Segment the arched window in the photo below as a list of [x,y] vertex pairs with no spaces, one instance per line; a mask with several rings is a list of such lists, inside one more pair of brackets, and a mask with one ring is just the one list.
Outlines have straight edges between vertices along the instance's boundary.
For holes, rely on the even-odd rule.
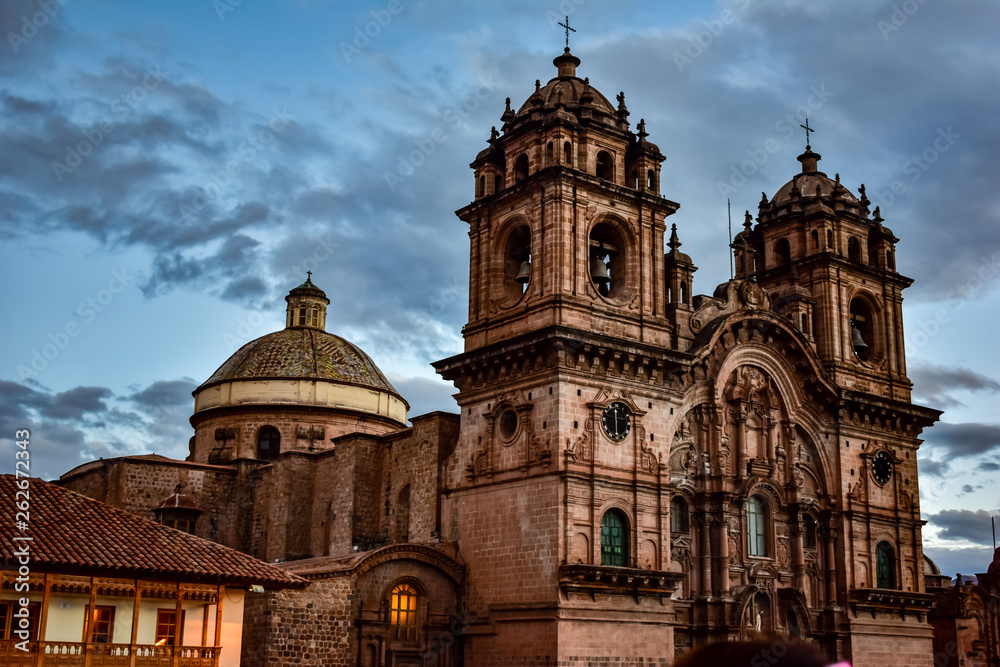
[[848,255],[850,260],[861,262],[861,247],[859,239],[857,237],[851,236],[848,240]]
[[546,166],[550,166],[555,163],[554,150],[554,146],[553,142],[548,142],[546,150],[546,154],[547,162]]
[[685,499],[680,496],[674,496],[671,502],[671,532],[676,533],[685,533],[689,532],[689,514],[688,505]]
[[689,302],[688,287],[686,281],[682,281],[680,284],[680,292],[681,290],[680,299],[681,303],[687,304]]
[[790,263],[790,245],[788,239],[782,238],[775,243],[775,261],[777,266],[783,266]]
[[494,176],[494,194],[501,192],[502,188],[502,177],[498,174]]
[[397,638],[404,639],[414,639],[418,621],[417,617],[418,611],[418,594],[415,588],[409,583],[401,583],[393,588],[390,598],[390,625],[395,626],[397,633]]
[[819,247],[819,238],[818,231],[816,230],[812,230],[811,234],[813,241],[813,245],[814,249],[818,249]]
[[522,181],[528,177],[529,165],[528,155],[523,153],[516,158],[515,167],[515,182],[519,182]]
[[310,310],[310,326],[317,327],[319,326],[319,310],[318,306],[313,306]]
[[766,501],[760,495],[752,495],[748,501],[747,506],[747,521],[748,551],[750,556],[763,557],[768,556],[767,534],[768,510]]
[[627,518],[623,512],[617,509],[610,509],[603,515],[601,525],[601,565],[624,567],[628,565],[628,523]]
[[298,326],[305,326],[307,319],[307,306],[303,305],[299,307],[299,311]]
[[566,166],[571,167],[573,166],[572,161],[572,147],[569,141],[564,143],[563,150],[563,161]]
[[648,170],[647,175],[647,188],[651,191],[656,191],[656,185],[655,170]]
[[597,154],[596,163],[596,174],[599,178],[610,181],[614,181],[614,162],[610,153],[606,151],[601,151]]
[[882,541],[876,547],[876,571],[877,587],[885,589],[896,589],[895,574],[895,561],[893,549],[889,543]]
[[280,434],[276,428],[272,426],[263,426],[258,433],[257,448],[257,458],[263,460],[272,460],[276,458],[280,452]]
[[485,185],[486,181],[485,176],[480,176],[478,182],[477,197],[481,197],[485,195]]
[[890,270],[895,270],[894,259],[891,250],[887,250],[885,254],[886,254],[886,268]]

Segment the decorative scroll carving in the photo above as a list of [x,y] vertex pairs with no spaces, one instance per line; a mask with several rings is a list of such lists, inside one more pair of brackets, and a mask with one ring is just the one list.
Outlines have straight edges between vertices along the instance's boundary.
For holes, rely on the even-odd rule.
[[591,417],[586,420],[583,433],[578,437],[574,443],[565,450],[567,460],[575,462],[589,462],[593,460],[593,425],[594,419]]

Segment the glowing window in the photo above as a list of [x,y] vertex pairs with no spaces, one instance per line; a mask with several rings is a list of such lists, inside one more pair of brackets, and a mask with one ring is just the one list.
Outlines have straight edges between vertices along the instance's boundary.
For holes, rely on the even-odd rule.
[[392,625],[405,627],[414,627],[417,623],[417,601],[418,595],[415,589],[411,585],[403,583],[394,588],[391,594],[390,605],[390,622]]

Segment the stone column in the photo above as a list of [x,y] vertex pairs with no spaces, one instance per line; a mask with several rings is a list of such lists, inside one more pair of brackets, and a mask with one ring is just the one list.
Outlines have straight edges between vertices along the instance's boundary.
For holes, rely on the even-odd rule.
[[714,517],[716,530],[716,540],[718,544],[718,581],[715,587],[717,595],[726,596],[729,594],[729,571],[730,563],[728,545],[728,525],[724,513],[720,516]]
[[700,514],[699,519],[700,541],[701,579],[701,593],[706,596],[712,595],[712,568],[711,545],[711,524],[709,514]]

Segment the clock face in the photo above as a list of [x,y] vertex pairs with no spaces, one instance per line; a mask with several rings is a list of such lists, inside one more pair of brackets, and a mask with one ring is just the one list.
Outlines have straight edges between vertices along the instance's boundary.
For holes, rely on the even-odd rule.
[[605,432],[610,439],[616,442],[620,441],[626,437],[630,431],[631,419],[626,406],[618,401],[609,405],[603,412],[603,425]]
[[872,464],[872,473],[874,478],[877,483],[884,485],[891,479],[893,467],[892,457],[888,452],[883,450],[878,453],[874,458]]

